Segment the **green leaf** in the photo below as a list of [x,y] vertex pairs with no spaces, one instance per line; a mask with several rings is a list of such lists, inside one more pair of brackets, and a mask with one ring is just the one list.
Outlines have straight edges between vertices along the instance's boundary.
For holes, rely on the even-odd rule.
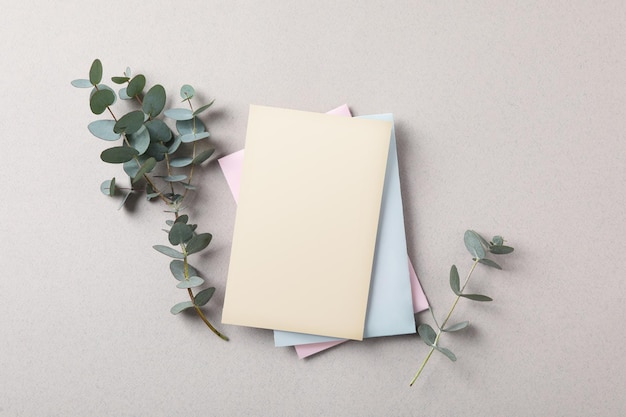
[[182,215],[181,215],[175,220],[173,224],[176,223],[182,223],[187,224],[187,223],[189,219],[188,215],[184,214]]
[[108,106],[112,105],[115,101],[115,95],[112,91],[105,89],[95,92],[90,98],[90,105],[91,111],[95,114],[102,114],[106,110]]
[[209,137],[210,136],[209,132],[202,132],[193,134],[195,133],[186,134],[181,136],[181,141],[184,143],[189,143],[204,139]]
[[197,188],[197,187],[187,183],[182,183],[183,187],[189,190],[196,190]]
[[205,161],[209,158],[211,157],[215,150],[214,148],[210,148],[200,153],[193,159],[191,163],[194,165],[198,165]]
[[100,156],[102,161],[109,163],[123,163],[131,160],[138,155],[138,151],[131,147],[123,146],[119,146],[104,150]]
[[71,80],[71,85],[78,88],[89,88],[93,87],[93,86],[89,80],[85,79],[77,79],[72,81]]
[[482,243],[480,236],[475,232],[471,230],[467,230],[464,235],[464,242],[466,247],[472,256],[477,259],[481,259],[485,257],[485,250]]
[[190,226],[186,224],[181,222],[182,223],[174,223],[170,230],[168,234],[168,238],[170,243],[175,246],[188,241],[193,237],[193,232]]
[[125,77],[116,76],[111,79],[115,84],[121,85],[129,81],[130,79],[129,77],[123,76]]
[[182,99],[187,100],[191,98],[195,95],[195,91],[193,87],[189,85],[186,84],[181,87],[180,94],[180,95]]
[[215,100],[212,100],[210,103],[202,106],[193,112],[193,115],[194,117],[200,114],[206,110],[210,107],[211,107]]
[[464,321],[448,327],[444,329],[442,329],[442,331],[447,332],[453,332],[461,330],[469,326],[469,321]]
[[492,241],[493,245],[498,246],[502,246],[504,243],[504,241],[502,237],[500,236],[494,236],[492,239]]
[[200,286],[204,283],[203,279],[197,276],[192,276],[180,282],[176,285],[177,288],[186,289],[188,288],[192,288]]
[[474,301],[485,302],[493,301],[493,299],[487,296],[478,294],[459,294],[460,296]]
[[166,152],[167,154],[168,148],[160,143],[151,143],[148,149],[144,155],[147,156],[153,157],[158,161],[162,161],[165,157]]
[[138,74],[130,80],[129,84],[126,88],[126,94],[130,97],[134,97],[140,94],[143,90],[145,86],[146,82],[145,76],[141,74]]
[[118,92],[119,97],[123,100],[130,100],[134,97],[130,97],[127,93],[127,88],[121,88]]
[[169,146],[168,150],[168,154],[172,154],[176,152],[182,142],[181,140],[181,136],[177,136],[174,140],[172,144]]
[[502,270],[502,267],[495,262],[491,260],[486,258],[483,258],[479,260],[479,263],[481,263],[494,268],[497,269]]
[[178,158],[170,160],[170,165],[173,167],[184,167],[190,165],[192,162],[192,158],[186,157],[182,158]]
[[177,259],[184,259],[184,255],[180,252],[167,246],[161,245],[154,245],[153,248],[158,251],[170,257]]
[[196,117],[186,120],[180,120],[176,121],[176,128],[180,135],[183,135],[193,133],[200,133],[206,131],[206,127],[202,121]]
[[[175,278],[180,281],[185,280],[184,267],[184,261],[180,260],[172,260],[170,264],[170,270]],[[188,272],[188,276],[197,276],[198,274],[197,270],[189,264],[187,264]]]
[[115,177],[110,180],[105,180],[107,181],[102,182],[101,187],[100,185],[101,192],[107,196],[114,196],[115,194],[116,189],[115,184]]
[[197,294],[196,294],[194,298],[196,306],[204,306],[212,297],[215,292],[215,287],[211,287],[201,291]]
[[89,122],[88,129],[92,134],[98,138],[109,141],[114,141],[120,139],[120,134],[114,132],[113,128],[115,124],[115,120],[98,120],[90,123]]
[[209,233],[203,233],[194,236],[186,245],[186,250],[188,255],[201,251],[207,247],[212,239],[212,235]]
[[452,265],[450,272],[450,285],[453,291],[456,295],[460,295],[460,280],[457,268],[455,265]]
[[457,359],[453,352],[452,352],[448,349],[438,346],[434,346],[435,349],[442,353],[452,361],[456,361]]
[[123,169],[127,175],[131,178],[135,178],[139,170],[140,166],[136,160],[132,160],[125,162],[123,165]]
[[435,341],[436,337],[436,333],[435,332],[431,326],[427,324],[421,324],[418,328],[418,333],[420,337],[424,342],[425,343],[430,346],[434,346]]
[[146,94],[143,100],[142,108],[144,113],[148,114],[152,118],[158,116],[164,108],[166,101],[166,94],[165,90],[162,85],[157,84],[151,88]]
[[133,134],[139,130],[143,125],[144,119],[144,114],[141,110],[136,110],[128,113],[123,116],[115,123],[114,128],[114,132],[119,133]]
[[171,175],[163,177],[163,180],[167,182],[179,182],[183,181],[187,179],[187,176],[183,174],[179,174],[181,175]]
[[146,174],[152,171],[156,165],[156,159],[152,157],[150,157],[143,163],[132,178],[132,183],[134,184],[141,180],[144,176]]
[[182,108],[172,108],[174,109],[169,109],[164,112],[165,116],[175,120],[188,120],[193,118],[193,114],[192,114],[191,110]]
[[514,251],[514,247],[504,246],[491,246],[489,249],[492,254],[500,255],[512,253]]
[[92,64],[89,73],[89,80],[92,85],[96,85],[100,83],[102,79],[102,74],[103,70],[101,61],[99,59],[95,59]]
[[184,301],[186,302],[182,302],[175,305],[171,308],[170,312],[175,315],[189,308],[193,308],[194,306],[192,302],[190,301]]
[[142,125],[138,131],[134,133],[127,135],[130,146],[138,150],[140,156],[141,155],[144,154],[147,150],[151,143],[150,140],[150,136],[148,130]]
[[129,197],[132,193],[133,192],[130,192],[123,194],[123,198],[118,208],[118,210],[122,208],[125,204]]
[[172,131],[162,120],[158,119],[146,121],[145,125],[149,132],[150,136],[152,142],[168,142],[172,137]]

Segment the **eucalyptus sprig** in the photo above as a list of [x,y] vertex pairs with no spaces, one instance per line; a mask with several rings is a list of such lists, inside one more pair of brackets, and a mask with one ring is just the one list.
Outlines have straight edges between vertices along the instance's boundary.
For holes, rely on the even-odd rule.
[[[127,187],[121,187],[115,177],[102,183],[100,187],[102,193],[110,197],[121,197],[120,209],[130,196],[144,193],[147,200],[160,200],[165,206],[165,211],[172,213],[174,218],[166,221],[169,244],[173,246],[153,245],[154,249],[173,259],[170,263],[170,270],[177,282],[177,287],[186,291],[190,301],[180,302],[171,308],[171,313],[176,314],[191,308],[215,334],[224,340],[229,340],[211,324],[201,308],[208,303],[215,291],[214,286],[204,289],[194,294],[194,290],[205,284],[195,267],[189,264],[188,257],[207,248],[212,238],[211,233],[197,233],[195,224],[190,224],[188,215],[179,213],[185,208],[185,202],[189,192],[197,189],[192,183],[195,169],[212,156],[214,148],[204,145],[210,136],[204,123],[197,117],[212,105],[213,101],[194,109],[192,102],[196,90],[189,85],[183,85],[180,91],[181,99],[189,108],[166,108],[166,93],[163,86],[156,84],[145,92],[146,79],[143,74],[132,75],[129,68],[120,76],[111,77],[112,82],[122,86],[118,92],[102,82],[103,68],[100,60],[96,58],[91,65],[88,78],[72,80],[71,84],[76,87],[91,89],[89,103],[91,111],[96,115],[108,113],[109,119],[96,120],[88,125],[88,130],[97,138],[118,144],[103,151],[100,156],[102,161],[112,164],[121,164],[130,181]],[[117,117],[112,108],[118,98],[135,103],[136,109]],[[176,133],[165,123],[163,115],[175,124]]]
[[437,332],[428,324],[422,324],[418,326],[418,333],[423,342],[431,348],[410,384],[412,386],[420,375],[436,349],[454,362],[457,358],[453,352],[439,344],[443,332],[453,332],[462,330],[469,326],[469,321],[464,321],[448,326],[450,318],[460,299],[465,298],[473,301],[484,302],[493,301],[487,295],[465,293],[465,288],[479,263],[495,269],[502,269],[496,262],[486,257],[487,253],[498,255],[505,255],[513,252],[514,248],[505,245],[502,236],[495,236],[489,243],[479,234],[472,230],[467,230],[464,235],[464,244],[472,256],[472,264],[462,286],[460,282],[460,277],[456,266],[452,265],[450,272],[450,286],[456,297],[449,311],[440,325],[435,318],[432,308],[430,310],[437,329]]

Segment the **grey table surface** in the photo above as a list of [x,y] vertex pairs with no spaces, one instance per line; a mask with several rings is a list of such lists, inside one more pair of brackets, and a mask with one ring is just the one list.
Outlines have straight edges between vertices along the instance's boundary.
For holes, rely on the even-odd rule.
[[[146,2],[111,0],[107,2],[0,2],[0,102],[2,133],[0,254],[0,416],[281,416],[625,416],[624,342],[626,128],[626,4],[622,2],[407,1],[225,2],[212,1]],[[407,385],[428,349],[413,335],[350,342],[306,360],[298,360],[292,348],[274,348],[271,331],[221,325],[232,341],[218,341],[194,316],[171,316],[168,309],[184,296],[173,284],[164,258],[150,247],[167,241],[160,227],[168,216],[157,205],[137,204],[121,212],[99,192],[100,182],[121,172],[97,158],[107,144],[90,136],[86,125],[96,118],[89,111],[86,92],[71,88],[70,80],[85,77],[93,58],[101,58],[107,78],[129,67],[148,76],[148,84],[162,83],[172,98],[184,83],[194,85],[201,99],[217,98],[214,108],[206,117],[219,156],[242,149],[250,103],[322,112],[347,102],[356,115],[390,112],[395,115],[409,253],[437,315],[442,315],[453,300],[447,278],[451,263],[465,273],[470,265],[461,237],[468,227],[490,236],[501,233],[517,251],[502,261],[504,272],[480,270],[470,287],[494,297],[493,304],[461,303],[454,318],[471,320],[469,331],[444,339],[458,357],[456,364],[435,355],[414,387]],[[207,313],[219,325],[236,207],[216,163],[202,170],[200,190],[190,213],[202,228],[213,233],[212,251],[198,262],[218,291]],[[431,322],[429,313],[420,313],[417,322]]]

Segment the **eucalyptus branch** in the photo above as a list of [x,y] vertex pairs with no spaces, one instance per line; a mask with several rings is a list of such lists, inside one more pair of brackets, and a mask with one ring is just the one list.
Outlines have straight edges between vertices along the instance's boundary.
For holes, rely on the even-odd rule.
[[[114,164],[121,164],[131,183],[131,188],[117,186],[115,177],[102,183],[100,189],[106,195],[112,197],[122,194],[122,207],[130,195],[144,191],[134,185],[145,181],[146,198],[150,200],[159,197],[174,215],[174,220],[165,221],[171,229],[167,230],[169,243],[182,251],[163,245],[153,245],[154,249],[174,259],[170,263],[170,271],[178,282],[177,287],[187,291],[190,301],[178,303],[169,310],[173,315],[192,307],[204,323],[222,340],[229,340],[213,326],[201,309],[211,298],[215,291],[213,286],[194,294],[193,289],[204,285],[205,281],[194,267],[189,264],[188,257],[207,248],[212,238],[211,233],[196,233],[197,225],[189,223],[189,216],[180,214],[186,196],[193,187],[191,183],[195,167],[208,160],[213,153],[212,147],[200,153],[196,153],[196,143],[209,137],[206,127],[198,116],[210,107],[213,101],[194,110],[191,100],[195,94],[193,87],[184,84],[179,93],[184,101],[188,101],[190,109],[178,108],[164,110],[166,102],[165,89],[160,85],[154,85],[144,94],[147,79],[141,74],[131,77],[130,69],[126,69],[123,76],[111,77],[114,83],[126,86],[117,92],[102,82],[102,63],[96,59],[91,66],[88,79],[78,79],[71,82],[75,87],[92,89],[89,102],[92,113],[99,115],[108,111],[112,119],[95,121],[89,124],[89,130],[94,136],[107,141],[121,141],[121,145],[105,149],[100,156],[103,162]],[[141,109],[128,112],[121,117],[116,117],[111,107],[118,98],[125,100],[135,100]],[[177,134],[158,116],[162,114],[175,122]],[[183,143],[192,143],[192,156],[184,155]],[[165,166],[166,176],[152,174],[160,164]],[[189,175],[175,173],[174,168],[189,167]],[[163,185],[157,185],[156,178],[161,178]],[[164,187],[170,188],[168,193],[162,191]]]
[[432,355],[435,350],[439,351],[452,361],[456,361],[456,357],[453,352],[446,348],[440,346],[439,342],[441,337],[444,332],[453,332],[461,330],[465,328],[469,325],[469,321],[465,321],[446,327],[460,299],[465,298],[475,301],[484,302],[493,301],[490,297],[479,294],[468,294],[464,292],[474,271],[479,263],[497,269],[502,269],[497,263],[486,257],[487,252],[498,255],[508,254],[514,251],[513,247],[503,245],[504,241],[501,236],[495,236],[491,242],[487,242],[482,236],[471,230],[465,231],[464,240],[465,245],[472,256],[472,265],[461,287],[460,282],[460,278],[456,265],[452,266],[450,272],[450,286],[456,297],[452,305],[440,326],[437,321],[431,308],[431,313],[437,328],[437,332],[429,324],[421,324],[418,328],[418,332],[420,337],[426,345],[430,346],[429,351],[409,385],[412,386],[421,374]]

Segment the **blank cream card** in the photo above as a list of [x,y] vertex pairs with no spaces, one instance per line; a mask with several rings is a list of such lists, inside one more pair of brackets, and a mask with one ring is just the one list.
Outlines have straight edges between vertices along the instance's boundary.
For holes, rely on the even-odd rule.
[[362,340],[381,202],[392,124],[387,121],[349,118],[316,113],[251,105],[246,138],[246,156],[244,162],[223,313],[223,323]]

